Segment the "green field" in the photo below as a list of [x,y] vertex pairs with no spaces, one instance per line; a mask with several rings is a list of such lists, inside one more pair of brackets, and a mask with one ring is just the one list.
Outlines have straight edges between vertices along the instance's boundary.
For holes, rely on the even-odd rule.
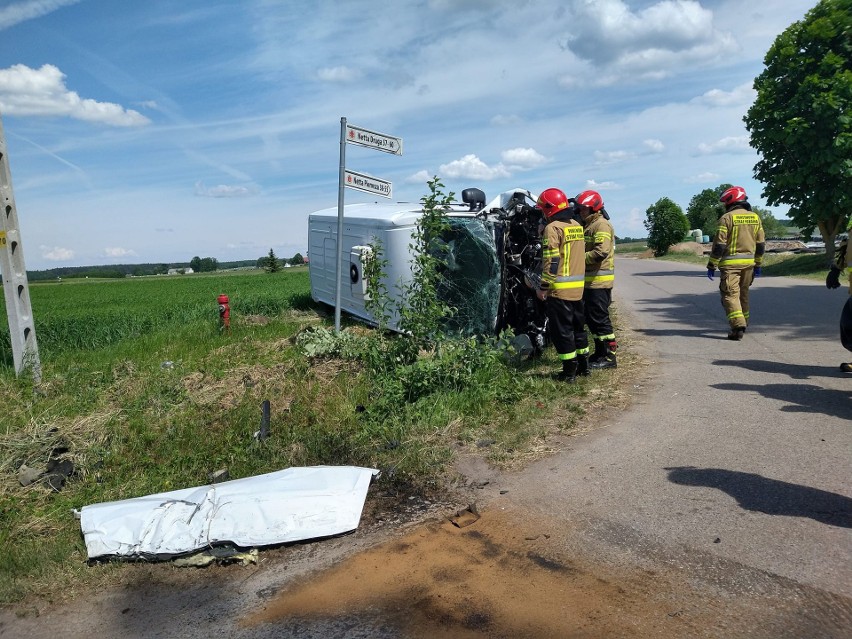
[[[120,280],[68,279],[57,282],[30,284],[30,297],[40,354],[45,358],[80,350],[94,350],[115,345],[132,338],[181,327],[193,326],[202,333],[208,333],[218,323],[217,296],[222,293],[229,296],[232,313],[236,316],[261,315],[276,315],[287,309],[308,309],[311,305],[307,268],[297,268],[283,276],[269,275],[260,270],[226,273],[139,277]],[[0,363],[10,367],[12,360],[7,322],[3,322],[0,331]],[[0,301],[5,316],[5,299]]]

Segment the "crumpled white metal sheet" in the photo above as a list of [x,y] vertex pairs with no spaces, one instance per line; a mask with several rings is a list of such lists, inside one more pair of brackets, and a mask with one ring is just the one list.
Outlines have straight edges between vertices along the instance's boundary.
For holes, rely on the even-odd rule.
[[90,559],[109,555],[163,559],[227,542],[244,547],[268,545],[317,538],[344,533],[357,528],[370,482],[379,470],[350,466],[316,466],[291,468],[262,475],[124,500],[83,506],[80,515],[81,527]]

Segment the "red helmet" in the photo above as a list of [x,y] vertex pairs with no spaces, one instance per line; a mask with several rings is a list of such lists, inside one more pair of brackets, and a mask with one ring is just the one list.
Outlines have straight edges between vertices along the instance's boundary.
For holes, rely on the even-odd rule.
[[549,218],[555,215],[569,206],[568,199],[564,192],[556,188],[548,188],[542,192],[539,196],[535,207],[543,212],[545,218]]
[[747,197],[745,190],[741,187],[737,186],[732,186],[721,194],[720,198],[720,202],[724,203],[726,207],[739,202],[745,201]]
[[600,211],[604,206],[602,197],[598,192],[591,190],[587,190],[576,196],[575,201],[577,206],[589,207],[594,212]]

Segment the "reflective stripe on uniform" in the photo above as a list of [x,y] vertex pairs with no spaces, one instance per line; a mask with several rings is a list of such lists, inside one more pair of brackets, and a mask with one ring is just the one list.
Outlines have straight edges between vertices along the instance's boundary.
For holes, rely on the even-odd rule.
[[551,284],[551,288],[556,289],[561,289],[584,288],[584,275],[574,275],[572,276],[559,276],[552,278],[548,278],[548,280]]
[[602,270],[589,275],[585,276],[585,283],[597,282],[614,281],[614,271],[610,270],[606,271]]
[[735,254],[731,255],[725,255],[721,257],[719,261],[720,265],[737,265],[735,266],[744,265],[753,265],[755,262],[755,258],[754,254]]

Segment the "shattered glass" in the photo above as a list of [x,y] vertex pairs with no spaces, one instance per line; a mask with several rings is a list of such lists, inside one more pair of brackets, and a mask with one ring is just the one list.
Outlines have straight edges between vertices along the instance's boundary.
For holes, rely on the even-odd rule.
[[438,293],[442,300],[456,309],[456,314],[445,322],[449,331],[465,335],[488,335],[511,329],[517,336],[526,336],[528,348],[536,354],[546,345],[546,318],[545,305],[535,297],[541,267],[540,214],[526,192],[519,191],[507,198],[503,204],[482,210],[474,217],[449,217],[450,229],[444,235],[439,257],[446,263]]
[[497,324],[501,284],[501,268],[498,258],[493,223],[479,218],[464,218],[454,217],[449,219],[450,229],[442,237],[443,245],[440,257],[447,265],[441,271],[442,277],[438,286],[438,295],[441,300],[455,309],[454,315],[446,320],[446,329],[450,332],[468,335],[493,333]]

